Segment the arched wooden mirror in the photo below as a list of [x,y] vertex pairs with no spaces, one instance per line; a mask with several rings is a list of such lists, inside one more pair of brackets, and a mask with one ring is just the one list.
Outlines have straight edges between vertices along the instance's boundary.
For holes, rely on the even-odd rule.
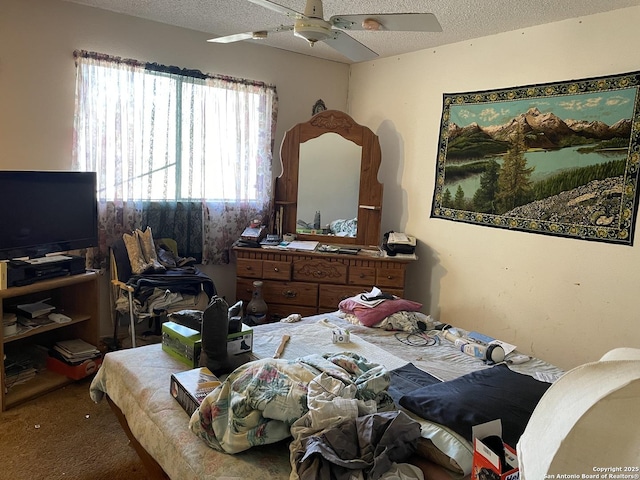
[[297,125],[286,132],[281,149],[283,172],[276,180],[275,206],[276,210],[275,221],[281,223],[281,233],[296,233],[299,239],[319,241],[323,243],[370,246],[379,244],[383,187],[377,180],[381,159],[381,151],[378,138],[369,128],[358,124],[348,115],[336,110],[326,110],[315,115],[308,121]]

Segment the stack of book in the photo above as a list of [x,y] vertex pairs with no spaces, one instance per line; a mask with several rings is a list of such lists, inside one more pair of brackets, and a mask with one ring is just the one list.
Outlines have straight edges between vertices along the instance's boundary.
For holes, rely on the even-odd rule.
[[50,353],[51,356],[60,360],[70,365],[78,365],[88,360],[92,360],[101,357],[101,352],[93,345],[81,339],[71,339],[57,342]]

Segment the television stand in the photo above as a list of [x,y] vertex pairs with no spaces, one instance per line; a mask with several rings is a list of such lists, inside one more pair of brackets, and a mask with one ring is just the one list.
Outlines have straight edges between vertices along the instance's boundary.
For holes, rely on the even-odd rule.
[[0,329],[0,357],[17,358],[24,352],[35,352],[34,366],[39,371],[34,377],[24,383],[20,383],[7,377],[5,365],[0,366],[0,412],[8,408],[72,382],[68,377],[44,368],[40,365],[46,358],[46,349],[44,359],[40,358],[40,345],[50,349],[57,341],[78,338],[97,346],[99,341],[99,289],[98,276],[94,271],[79,275],[43,280],[31,285],[8,288],[0,291],[0,314],[16,311],[16,305],[37,302],[47,298],[47,303],[55,307],[56,311],[72,318],[68,323],[58,323],[54,322],[8,336]]

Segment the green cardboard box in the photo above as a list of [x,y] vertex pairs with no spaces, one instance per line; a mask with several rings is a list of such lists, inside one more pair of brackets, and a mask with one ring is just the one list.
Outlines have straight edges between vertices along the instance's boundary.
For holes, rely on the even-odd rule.
[[[201,335],[198,331],[171,321],[162,323],[162,349],[175,358],[184,363],[191,368],[195,368],[199,366],[200,357],[202,346]],[[236,355],[251,352],[253,343],[253,329],[242,323],[242,331],[229,334],[227,338],[227,351],[228,355]]]
[[201,351],[201,335],[198,331],[177,323],[168,321],[162,324],[162,349],[175,358],[184,363],[191,368],[195,368],[199,366],[199,362]]

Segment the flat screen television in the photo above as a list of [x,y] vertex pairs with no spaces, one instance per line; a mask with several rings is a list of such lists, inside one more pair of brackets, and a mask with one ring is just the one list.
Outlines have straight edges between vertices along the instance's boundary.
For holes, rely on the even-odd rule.
[[0,259],[33,258],[41,257],[51,253],[61,252],[98,246],[96,179],[95,172],[47,171],[0,171]]

